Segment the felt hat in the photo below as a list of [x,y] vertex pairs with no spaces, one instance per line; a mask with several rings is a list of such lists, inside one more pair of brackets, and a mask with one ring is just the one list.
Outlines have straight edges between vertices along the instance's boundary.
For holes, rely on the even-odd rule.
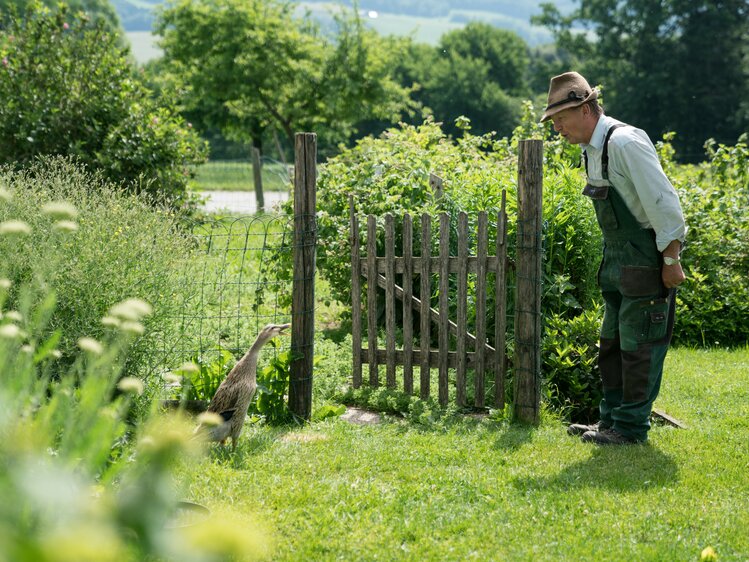
[[563,74],[553,77],[550,82],[547,104],[541,122],[545,122],[554,115],[566,109],[580,106],[587,102],[598,98],[598,92],[590,86],[584,77],[576,72],[568,72]]

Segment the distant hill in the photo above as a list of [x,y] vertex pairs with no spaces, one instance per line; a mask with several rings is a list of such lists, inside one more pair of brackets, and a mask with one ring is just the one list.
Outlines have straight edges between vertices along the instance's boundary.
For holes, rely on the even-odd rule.
[[[552,37],[548,30],[530,24],[531,15],[541,14],[540,4],[545,0],[362,0],[359,4],[360,15],[367,25],[384,35],[412,35],[416,41],[434,45],[445,32],[462,27],[470,21],[482,21],[500,28],[514,31],[532,46],[552,42]],[[111,0],[131,41],[135,58],[141,63],[157,56],[159,52],[150,33],[154,18],[154,9],[163,3],[159,0]],[[298,2],[300,15],[306,11],[324,27],[334,24],[332,14],[343,6],[350,7],[353,0],[343,0],[336,2],[329,0],[307,0]],[[574,9],[574,0],[559,0],[554,3],[564,13]]]
[[[445,30],[461,26],[472,20],[479,20],[516,31],[531,44],[548,41],[550,36],[546,31],[530,25],[530,16],[540,13],[540,4],[545,0],[366,0],[358,3],[362,16],[375,15],[377,17],[365,17],[374,28],[385,33],[404,34],[412,32],[416,28],[432,25]],[[111,0],[126,31],[151,31],[153,22],[153,9],[163,3],[159,0]],[[307,0],[298,3],[309,11],[317,18],[326,19],[326,14],[337,5],[352,6],[352,0],[333,1],[329,0]],[[557,0],[556,4],[563,13],[574,8],[574,0]],[[399,25],[394,21],[399,17],[403,17]]]

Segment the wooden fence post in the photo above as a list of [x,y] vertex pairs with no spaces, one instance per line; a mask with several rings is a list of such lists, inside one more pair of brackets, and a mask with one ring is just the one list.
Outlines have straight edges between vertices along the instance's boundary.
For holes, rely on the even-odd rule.
[[262,181],[262,167],[260,151],[257,147],[252,147],[252,158],[253,176],[256,199],[256,207],[258,212],[264,212],[264,195]]
[[293,275],[291,352],[296,358],[291,362],[289,388],[289,410],[301,419],[309,420],[311,413],[315,324],[314,322],[315,304],[316,217],[316,160],[317,156],[316,133],[297,133],[295,137],[294,219]]
[[542,221],[543,142],[539,140],[524,140],[519,143],[517,250],[517,278],[515,306],[514,416],[518,421],[537,424],[540,418],[541,363],[540,354],[541,339]]

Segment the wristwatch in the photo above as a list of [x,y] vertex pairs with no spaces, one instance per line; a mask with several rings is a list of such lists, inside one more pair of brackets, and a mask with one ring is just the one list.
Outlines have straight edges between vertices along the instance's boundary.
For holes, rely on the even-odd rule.
[[678,264],[680,263],[680,259],[679,257],[675,258],[664,256],[663,259],[664,264],[669,266]]

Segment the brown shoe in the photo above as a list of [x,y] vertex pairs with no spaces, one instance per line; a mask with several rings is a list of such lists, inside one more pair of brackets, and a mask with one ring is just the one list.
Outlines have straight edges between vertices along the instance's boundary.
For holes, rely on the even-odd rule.
[[567,431],[568,435],[575,436],[583,435],[585,433],[589,431],[600,431],[608,427],[604,425],[600,421],[593,424],[588,425],[582,424],[572,424],[568,426]]
[[626,436],[611,428],[606,428],[599,431],[587,431],[581,436],[582,441],[593,443],[600,445],[615,445],[634,444],[639,442],[636,439]]

